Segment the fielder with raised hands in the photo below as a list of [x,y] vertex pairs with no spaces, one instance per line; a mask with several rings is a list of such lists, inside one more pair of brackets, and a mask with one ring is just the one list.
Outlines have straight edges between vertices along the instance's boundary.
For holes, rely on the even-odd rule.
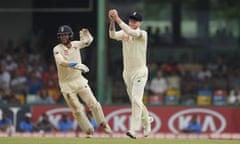
[[86,137],[92,137],[94,130],[93,126],[90,123],[85,113],[84,105],[79,101],[78,96],[81,98],[90,109],[96,122],[99,126],[103,128],[106,133],[111,134],[112,132],[110,126],[106,122],[102,108],[100,104],[96,99],[93,93],[88,84],[88,80],[81,73],[89,72],[89,68],[86,65],[82,64],[80,49],[88,46],[93,42],[93,38],[88,29],[84,28],[79,33],[80,37],[80,41],[72,41],[73,37],[73,32],[71,27],[67,25],[64,25],[59,27],[58,31],[57,36],[60,42],[59,44],[54,47],[53,51],[56,64],[58,72],[59,85],[64,98],[68,105],[71,109],[74,116],[82,130],[86,133]]
[[[123,72],[123,77],[125,84],[127,88],[127,92],[131,103],[132,114],[131,116],[130,127],[126,135],[131,138],[136,139],[136,133],[140,128],[142,123],[144,130],[144,136],[146,137],[150,134],[151,130],[151,122],[154,120],[149,115],[148,111],[142,100],[143,99],[144,89],[148,76],[148,70],[146,64],[147,42],[147,32],[140,29],[142,22],[142,16],[138,12],[134,12],[128,17],[129,19],[128,25],[124,23],[122,19],[119,16],[117,10],[113,9],[109,11],[110,26],[109,27],[109,34],[110,38],[117,40],[122,41],[123,63],[124,67]],[[115,22],[120,26],[121,30],[116,32],[115,28]]]

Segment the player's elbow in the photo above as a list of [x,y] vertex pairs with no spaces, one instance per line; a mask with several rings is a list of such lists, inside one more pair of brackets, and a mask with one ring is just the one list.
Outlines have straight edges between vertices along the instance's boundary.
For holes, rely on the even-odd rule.
[[130,30],[128,31],[124,31],[129,35],[135,37],[140,37],[141,35],[142,34],[138,32],[133,30],[134,31]]
[[112,39],[113,39],[113,35],[109,33],[109,37]]
[[66,67],[68,66],[68,63],[63,61],[60,61],[56,63],[58,64],[58,65]]
[[115,39],[115,32],[113,31],[109,31],[109,36],[111,39]]
[[109,36],[110,39],[114,39],[114,37],[110,35]]

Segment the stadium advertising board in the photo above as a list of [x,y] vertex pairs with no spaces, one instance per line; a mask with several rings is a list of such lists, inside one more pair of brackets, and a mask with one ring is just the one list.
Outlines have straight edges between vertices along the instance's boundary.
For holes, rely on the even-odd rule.
[[[240,124],[237,122],[240,118],[240,108],[234,107],[148,107],[150,114],[154,118],[154,122],[152,124],[152,129],[154,133],[158,133],[162,132],[169,133],[178,133],[180,129],[181,129],[191,120],[192,116],[197,115],[200,122],[202,126],[202,133],[226,133],[230,132],[235,133],[240,133]],[[104,106],[103,109],[107,120],[115,132],[124,132],[128,129],[130,121],[131,109],[130,107],[112,106]],[[62,112],[66,112],[71,113],[70,109],[64,106],[33,106],[32,109],[33,116],[33,120],[38,120],[41,116],[41,114],[45,112],[49,115],[52,122],[56,124],[59,119]],[[72,116],[72,114],[69,115]]]
[[[154,119],[154,121],[152,125],[153,131],[155,133],[162,132],[173,133],[177,133],[183,128],[184,128],[191,119],[193,115],[197,115],[199,120],[202,125],[202,131],[205,133],[211,133],[232,132],[234,126],[231,125],[230,121],[232,120],[231,118],[231,114],[232,108],[210,108],[198,108],[176,107],[151,107],[149,108],[150,112],[150,115],[152,115]],[[114,131],[120,132],[124,130],[125,132],[128,127],[131,113],[130,112],[130,108],[108,107],[103,107],[105,108],[106,116],[107,119],[112,126]],[[239,130],[238,130],[234,132],[239,132]]]

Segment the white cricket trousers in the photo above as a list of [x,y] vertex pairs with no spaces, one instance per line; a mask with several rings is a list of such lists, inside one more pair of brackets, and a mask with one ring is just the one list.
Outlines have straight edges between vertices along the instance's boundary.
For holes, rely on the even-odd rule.
[[123,77],[125,84],[127,88],[127,92],[131,103],[131,109],[132,111],[130,123],[130,130],[135,131],[136,131],[140,130],[141,126],[141,121],[144,126],[147,124],[148,120],[148,111],[146,107],[143,102],[144,89],[148,78],[148,71],[147,67],[143,67],[143,68],[138,69],[128,72],[130,71],[124,71],[123,73]]

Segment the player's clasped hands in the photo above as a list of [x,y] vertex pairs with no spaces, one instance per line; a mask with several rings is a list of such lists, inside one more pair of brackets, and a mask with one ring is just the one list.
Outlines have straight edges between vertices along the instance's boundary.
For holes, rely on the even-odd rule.
[[110,20],[116,20],[117,16],[118,18],[118,13],[116,9],[112,9],[110,10],[109,11],[109,16]]

